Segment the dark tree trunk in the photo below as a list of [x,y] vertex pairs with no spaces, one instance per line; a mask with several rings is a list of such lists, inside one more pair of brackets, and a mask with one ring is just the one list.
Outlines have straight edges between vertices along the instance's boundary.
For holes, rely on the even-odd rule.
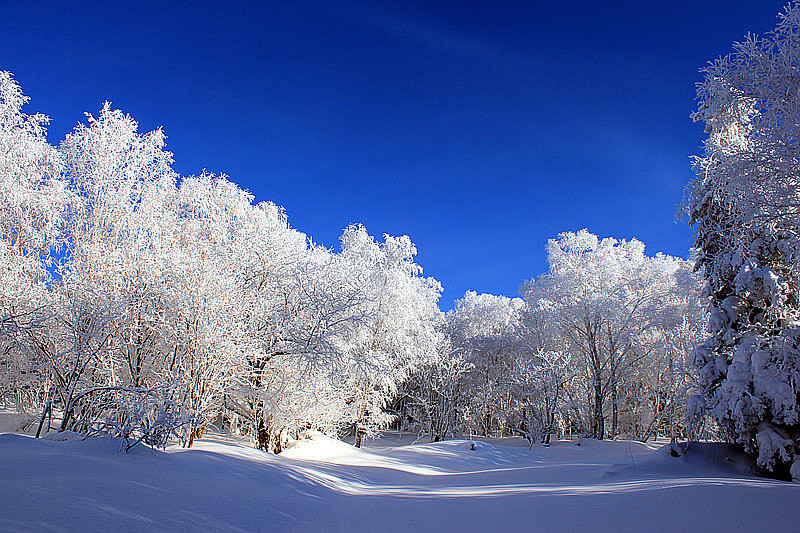
[[611,438],[616,440],[618,433],[618,401],[617,386],[616,375],[612,373],[611,380],[611,391],[612,413],[612,419]]
[[258,449],[269,452],[270,435],[265,423],[264,417],[259,414],[256,432],[257,445]]
[[602,440],[604,437],[604,422],[603,405],[602,384],[598,376],[595,377],[594,390],[594,418],[593,423],[594,435],[598,440]]
[[204,433],[204,429],[201,427],[194,427],[190,432],[187,448],[191,448],[193,444],[195,439],[201,439]]

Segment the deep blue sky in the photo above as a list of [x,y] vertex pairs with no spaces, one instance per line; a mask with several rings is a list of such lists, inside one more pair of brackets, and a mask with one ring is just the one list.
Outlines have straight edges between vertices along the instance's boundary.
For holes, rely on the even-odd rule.
[[699,152],[703,127],[690,121],[699,69],[749,32],[763,33],[773,28],[786,0],[631,2],[450,2],[426,1],[214,2],[37,2],[0,0],[0,69],[12,71],[31,101],[26,112],[42,112],[52,117],[49,139],[57,144],[87,112],[97,113],[105,99],[136,118],[143,132],[163,125],[178,173],[222,172],[260,199],[285,206],[292,226],[333,248],[344,226],[362,222],[372,234],[409,234],[418,247],[420,265],[446,287],[440,307],[447,310],[467,289],[515,296],[520,283],[547,270],[545,242],[561,232],[587,228],[598,235],[642,239],[651,255],[659,251],[686,258],[692,231],[674,218],[684,187],[691,177],[689,155]]

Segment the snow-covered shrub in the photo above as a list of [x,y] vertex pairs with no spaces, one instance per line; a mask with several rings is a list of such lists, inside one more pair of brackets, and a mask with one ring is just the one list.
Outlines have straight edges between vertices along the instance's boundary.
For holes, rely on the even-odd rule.
[[149,389],[126,387],[110,388],[98,391],[98,402],[107,405],[104,416],[93,421],[84,434],[120,437],[124,440],[124,451],[129,451],[140,442],[152,447],[165,448],[171,439],[178,439],[185,442],[189,439],[189,430],[194,420],[194,414],[176,393],[182,387],[170,386],[161,386]]

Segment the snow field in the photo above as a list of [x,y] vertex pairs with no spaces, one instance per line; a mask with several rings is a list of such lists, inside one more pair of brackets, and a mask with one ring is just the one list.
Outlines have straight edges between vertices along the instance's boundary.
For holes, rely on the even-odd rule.
[[794,531],[800,523],[800,485],[756,477],[745,459],[723,444],[691,444],[686,454],[674,459],[667,448],[633,442],[583,441],[580,446],[568,441],[527,449],[520,439],[496,439],[490,442],[462,440],[402,446],[385,446],[391,438],[360,450],[322,435],[299,441],[281,455],[266,454],[236,440],[216,435],[196,442],[192,449],[173,447],[157,452],[138,445],[130,454],[119,453],[120,442],[104,439],[59,442],[3,433],[0,437],[0,530],[7,531],[602,531]]

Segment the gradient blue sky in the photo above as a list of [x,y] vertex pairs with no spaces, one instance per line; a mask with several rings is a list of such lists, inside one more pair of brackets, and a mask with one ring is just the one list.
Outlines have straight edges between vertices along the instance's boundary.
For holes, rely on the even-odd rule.
[[418,247],[420,265],[446,287],[440,307],[447,310],[467,289],[515,296],[520,283],[547,270],[545,244],[559,233],[587,228],[598,235],[642,239],[651,255],[659,251],[686,258],[692,235],[685,223],[675,222],[676,210],[691,174],[689,156],[699,151],[703,127],[690,121],[699,69],[749,32],[763,33],[773,28],[786,1],[554,2],[325,1],[317,2],[37,2],[0,0],[0,69],[12,71],[31,101],[26,112],[42,112],[52,117],[49,139],[57,144],[87,112],[97,113],[105,99],[136,118],[143,132],[163,125],[178,173],[223,172],[257,197],[285,206],[291,225],[329,247],[336,247],[341,230],[350,223],[362,222],[372,234],[409,234]]

